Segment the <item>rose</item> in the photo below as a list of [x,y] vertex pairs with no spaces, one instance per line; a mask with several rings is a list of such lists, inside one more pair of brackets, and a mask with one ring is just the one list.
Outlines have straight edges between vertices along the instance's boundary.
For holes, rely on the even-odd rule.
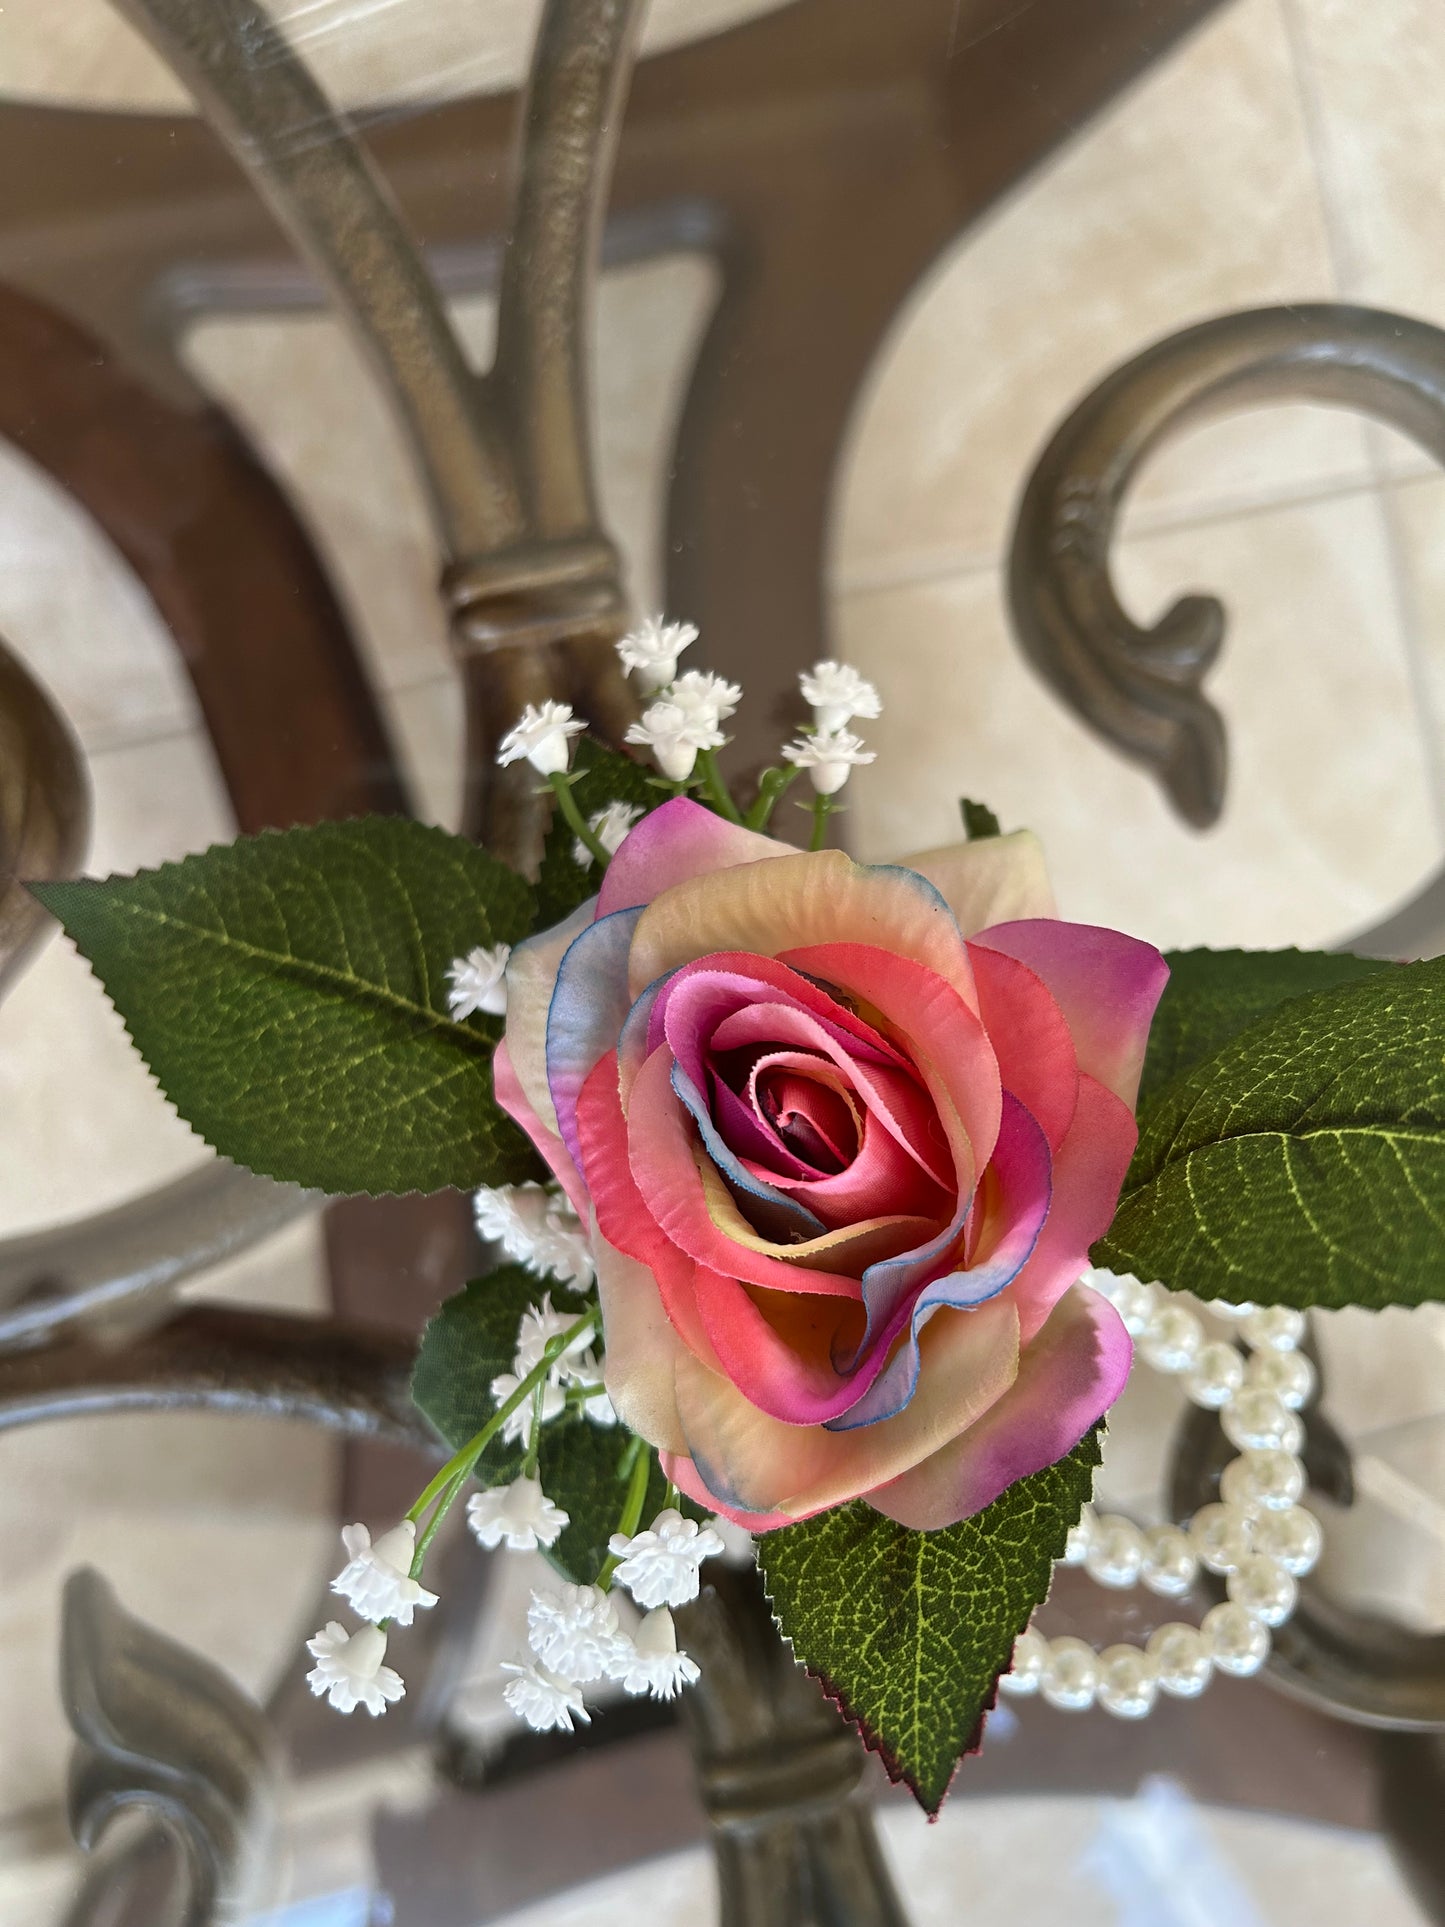
[[594,1234],[609,1392],[622,1419],[659,1449],[670,1478],[697,1501],[761,1531],[860,1496],[906,1526],[953,1524],[1072,1448],[1121,1391],[1131,1358],[1129,1337],[1107,1301],[1078,1283],[1090,1243],[1108,1227],[1136,1137],[1133,1106],[1150,1019],[1168,971],[1155,949],[1112,931],[1057,921],[1037,841],[1024,832],[924,854],[899,867],[861,867],[839,852],[801,854],[679,798],[642,819],[613,857],[599,895],[565,923],[518,946],[509,962],[507,1031],[494,1060],[497,1097],[532,1137]]

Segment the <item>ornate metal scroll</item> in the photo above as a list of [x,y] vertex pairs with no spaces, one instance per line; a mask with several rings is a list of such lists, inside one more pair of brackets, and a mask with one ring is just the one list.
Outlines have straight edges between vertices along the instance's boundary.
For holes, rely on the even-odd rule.
[[392,400],[429,494],[446,557],[444,584],[468,691],[470,826],[502,854],[526,863],[538,855],[545,810],[527,773],[496,773],[490,751],[525,702],[560,696],[579,700],[596,730],[616,736],[632,712],[611,645],[627,620],[616,549],[600,525],[595,497],[588,402],[588,320],[597,242],[641,11],[639,0],[549,0],[539,30],[522,127],[513,217],[502,276],[496,361],[487,376],[473,374],[389,190],[350,128],[255,0],[115,0],[179,75],[329,290]]
[[[274,1743],[261,1710],[213,1665],[125,1612],[100,1574],[83,1568],[68,1579],[63,1601],[61,1687],[67,1717],[77,1737],[69,1772],[68,1803],[72,1831],[82,1848],[93,1852],[116,1817],[134,1809],[163,1824],[180,1850],[187,1878],[183,1927],[205,1927],[246,1917],[269,1876],[276,1764]],[[70,1916],[73,1923],[100,1918],[107,1894],[92,1892]],[[106,1890],[121,1874],[114,1860],[105,1870]],[[137,1841],[126,1855],[136,1873]]]
[[716,1570],[697,1602],[679,1614],[686,1647],[702,1665],[702,1677],[681,1703],[691,1735],[701,1798],[714,1831],[723,1927],[905,1927],[906,1921],[883,1859],[869,1811],[855,1796],[866,1760],[857,1738],[795,1661],[777,1632],[757,1571],[751,1567]]
[[1371,414],[1408,435],[1445,464],[1445,332],[1410,317],[1344,304],[1307,304],[1222,315],[1164,339],[1120,367],[1086,396],[1058,429],[1034,465],[1017,512],[1009,564],[1009,596],[1015,632],[1029,660],[1066,704],[1121,754],[1151,770],[1181,817],[1202,828],[1218,820],[1226,779],[1225,727],[1202,685],[1224,642],[1226,611],[1214,596],[1185,595],[1149,630],[1134,623],[1119,602],[1109,574],[1109,550],[1125,494],[1141,463],[1175,431],[1239,407],[1287,399],[1331,404]]
[[15,974],[47,919],[23,886],[26,882],[71,876],[80,869],[89,835],[90,801],[82,754],[73,734],[54,703],[13,654],[0,641],[0,994]]

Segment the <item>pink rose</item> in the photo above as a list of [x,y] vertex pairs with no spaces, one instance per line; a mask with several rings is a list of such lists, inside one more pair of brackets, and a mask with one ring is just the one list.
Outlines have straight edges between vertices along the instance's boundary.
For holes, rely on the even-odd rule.
[[1117,1397],[1129,1369],[1131,1342],[1111,1306],[1075,1281],[1112,1216],[1136,1136],[1133,1106],[1149,1025],[1168,970],[1156,950],[1119,933],[1057,920],[1037,842],[1027,833],[963,844],[884,867],[862,867],[840,853],[801,854],[678,799],[643,819],[614,856],[596,901],[513,952],[505,1040],[495,1057],[498,1098],[526,1129],[594,1232],[610,1395],[624,1421],[656,1446],[680,1490],[758,1531],[861,1497],[911,1528],[939,1528],[981,1509],[1011,1483],[1064,1455]]

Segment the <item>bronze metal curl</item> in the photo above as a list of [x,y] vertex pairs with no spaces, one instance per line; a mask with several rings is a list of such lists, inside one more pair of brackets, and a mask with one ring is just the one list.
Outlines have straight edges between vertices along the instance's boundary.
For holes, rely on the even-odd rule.
[[1373,415],[1410,437],[1445,465],[1445,332],[1414,318],[1348,304],[1318,303],[1226,314],[1168,336],[1120,366],[1080,402],[1053,435],[1031,470],[1016,515],[1009,556],[1008,591],[1015,634],[1034,668],[1075,713],[1124,756],[1150,770],[1183,820],[1203,829],[1219,819],[1226,785],[1226,726],[1202,686],[1224,643],[1226,612],[1217,597],[1193,594],[1180,598],[1152,628],[1141,628],[1122,608],[1109,573],[1109,552],[1128,487],[1149,455],[1177,431],[1238,408],[1286,400],[1317,402]]

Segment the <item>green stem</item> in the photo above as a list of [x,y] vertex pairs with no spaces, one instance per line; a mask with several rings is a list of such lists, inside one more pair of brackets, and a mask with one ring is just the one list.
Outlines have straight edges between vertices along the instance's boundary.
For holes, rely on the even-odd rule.
[[[598,1315],[595,1309],[585,1312],[571,1325],[548,1342],[537,1364],[522,1380],[486,1423],[438,1472],[405,1516],[415,1524],[453,1481],[463,1481],[472,1471],[478,1458],[505,1422],[537,1389],[558,1357],[584,1332],[595,1327]],[[454,1497],[453,1493],[447,1500],[448,1506]]]
[[741,824],[743,819],[720,772],[714,750],[698,751],[697,767],[701,773],[703,791],[719,812],[732,822]]
[[556,772],[548,779],[564,819],[603,870],[607,868],[611,855],[582,815],[572,791],[568,773]]
[[[652,1453],[641,1438],[634,1438],[631,1449],[632,1455],[631,1474],[622,1512],[616,1530],[620,1534],[631,1539],[638,1530],[652,1468]],[[597,1583],[601,1590],[608,1590],[614,1570],[621,1562],[620,1555],[610,1554],[600,1570]]]
[[759,781],[758,794],[743,819],[746,827],[757,832],[766,829],[777,804],[801,772],[795,765],[788,767],[772,767],[764,771]]
[[671,1509],[680,1511],[682,1495],[670,1479],[666,1481],[663,1510]]
[[823,849],[826,842],[828,821],[835,808],[832,797],[820,794],[815,796],[812,807],[813,813],[813,825],[809,848],[810,852],[817,852]]
[[528,1447],[523,1466],[524,1476],[533,1479],[538,1478],[540,1440],[542,1421],[542,1413],[546,1387],[544,1381],[539,1383],[534,1394],[531,1423],[529,1431]]

